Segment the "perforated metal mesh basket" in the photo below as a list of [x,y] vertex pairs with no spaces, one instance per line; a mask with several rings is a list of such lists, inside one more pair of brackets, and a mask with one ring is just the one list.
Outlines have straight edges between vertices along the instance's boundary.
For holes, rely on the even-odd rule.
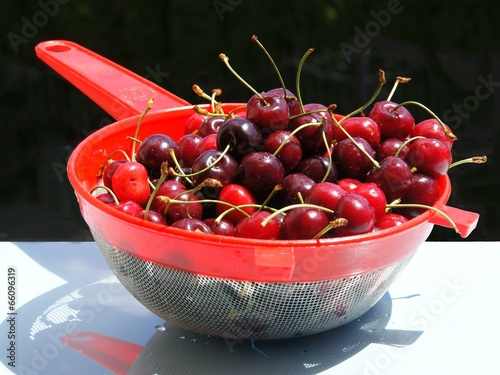
[[308,335],[332,329],[358,318],[371,308],[383,295],[413,256],[412,252],[396,263],[356,276],[318,281],[285,283],[275,282],[253,282],[202,275],[163,266],[153,262],[144,260],[113,247],[102,238],[94,234],[97,243],[109,265],[122,284],[146,307],[158,316],[175,325],[197,332],[215,336],[239,339],[280,339]]

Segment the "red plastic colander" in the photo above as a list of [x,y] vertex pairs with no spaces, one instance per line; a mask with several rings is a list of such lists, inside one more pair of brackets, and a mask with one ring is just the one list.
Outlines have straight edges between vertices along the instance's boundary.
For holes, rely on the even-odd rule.
[[[138,121],[150,98],[154,98],[154,107],[145,117],[140,129],[139,140],[155,133],[165,133],[177,140],[183,135],[185,121],[193,112],[192,105],[149,81],[87,49],[69,41],[46,41],[35,47],[40,58],[110,114],[118,121],[91,134],[75,148],[68,161],[67,172],[80,206],[80,210],[107,262],[122,284],[147,308],[170,323],[195,332],[236,339],[279,339],[312,334],[332,329],[360,317],[380,299],[429,235],[434,224],[449,226],[448,222],[433,211],[428,211],[400,226],[368,234],[342,238],[311,240],[256,240],[203,234],[151,223],[119,212],[96,199],[89,191],[99,183],[98,169],[114,150],[121,149],[130,152],[132,143],[127,137],[133,135]],[[464,238],[475,228],[480,215],[446,206],[452,188],[446,175],[439,180],[440,196],[435,206],[445,212],[454,220]],[[225,104],[226,112],[243,104]]]

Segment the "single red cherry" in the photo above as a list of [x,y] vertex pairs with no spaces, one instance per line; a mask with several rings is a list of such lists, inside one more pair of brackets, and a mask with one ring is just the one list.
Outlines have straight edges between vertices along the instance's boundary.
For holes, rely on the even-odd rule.
[[408,221],[408,218],[400,214],[394,213],[386,213],[386,214],[382,216],[378,222],[377,226],[381,229],[385,229],[393,227],[398,226]]
[[390,156],[382,160],[380,164],[380,168],[375,168],[369,173],[366,181],[375,183],[384,193],[388,202],[392,202],[397,199],[402,198],[410,188],[412,184],[412,173],[410,168],[404,160],[398,157]]
[[178,156],[178,147],[176,142],[169,136],[162,133],[157,133],[149,136],[142,141],[137,151],[136,159],[138,161],[154,171],[158,171],[163,163],[167,161],[169,165],[175,165],[170,154],[172,150],[177,158]]
[[103,181],[103,185],[107,187],[112,189],[112,177],[118,166],[128,161],[124,159],[122,160],[115,160],[109,163],[105,166],[104,171],[102,177]]
[[338,169],[335,163],[330,163],[328,157],[321,154],[317,154],[311,156],[302,158],[302,159],[296,167],[295,172],[301,173],[311,178],[313,181],[318,182],[324,181],[331,182],[338,182]]
[[374,207],[377,221],[381,219],[385,215],[386,211],[387,200],[385,194],[375,183],[365,182],[359,185],[355,188],[353,192],[362,196],[366,198],[370,204]]
[[216,218],[212,217],[213,218],[209,218],[203,219],[203,222],[208,225],[211,230],[214,234],[226,236],[234,236],[234,232],[235,228],[234,224],[229,221],[230,220],[222,219],[218,222],[216,222]]
[[264,129],[268,129],[272,132],[273,131],[286,129],[289,122],[290,111],[289,108],[288,103],[282,95],[271,93],[261,93],[260,96],[254,95],[247,101],[247,107],[246,118],[256,123],[259,128]]
[[239,177],[240,183],[244,186],[255,196],[258,201],[263,198],[266,198],[270,192],[274,189],[276,185],[280,184],[284,177],[285,173],[283,165],[279,159],[272,154],[264,151],[257,152],[253,152],[247,155],[242,159],[240,164],[241,168],[241,173]]
[[[412,186],[403,197],[401,203],[408,204],[418,204],[428,206],[433,206],[436,202],[439,196],[439,187],[435,179],[429,176],[419,173],[413,173],[412,178]],[[408,218],[412,218],[417,216],[426,211],[427,209],[415,207],[409,208],[400,208],[398,211]]]
[[432,118],[431,119],[427,119],[420,122],[413,128],[411,134],[410,132],[410,137],[422,136],[423,137],[437,139],[443,142],[451,149],[453,145],[454,140],[456,139],[448,125],[444,124],[446,130],[446,134],[440,123],[436,119]]
[[[359,137],[365,139],[369,143],[371,147],[375,150],[379,147],[381,139],[381,134],[380,129],[378,125],[374,120],[369,117],[364,117],[360,116],[358,117],[351,117],[342,122],[341,121],[341,125],[348,134],[353,137]],[[347,138],[347,135],[339,128],[336,125],[334,135],[337,142]]]
[[195,152],[195,159],[205,152],[205,151],[212,150],[217,150],[217,134],[211,134],[207,136],[202,138],[200,142],[197,146]]
[[339,174],[342,178],[352,178],[362,180],[364,180],[369,171],[373,168],[373,161],[368,158],[360,149],[361,148],[373,158],[376,156],[374,151],[367,141],[359,137],[353,137],[354,142],[350,139],[345,139],[341,141],[334,147],[332,156],[337,166]]
[[[347,193],[340,185],[330,182],[319,182],[310,188],[305,195],[304,199],[305,203],[312,204],[324,207],[336,212],[339,199]],[[333,221],[335,214],[328,214],[329,219]]]
[[201,124],[205,119],[209,117],[209,116],[194,112],[193,114],[189,116],[185,123],[184,130],[184,134],[198,133],[198,130]]
[[344,179],[340,179],[337,183],[344,191],[350,193],[354,192],[355,188],[361,184],[362,183],[360,180],[351,178],[342,178]]
[[381,139],[384,140],[390,138],[397,138],[402,140],[406,139],[411,132],[415,124],[415,120],[409,111],[404,107],[398,107],[398,104],[390,101],[382,101],[375,103],[368,116],[373,119],[379,126],[381,134]]
[[197,156],[196,153],[198,145],[200,144],[203,138],[197,134],[191,133],[185,135],[179,139],[178,144],[179,161],[182,165],[187,167],[191,167],[193,163]]
[[277,198],[278,203],[276,203],[280,206],[286,206],[299,203],[301,202],[301,198],[299,198],[299,195],[304,199],[307,193],[316,183],[309,177],[301,173],[291,173],[284,177],[281,183],[281,190],[278,191]]
[[[222,188],[219,195],[218,200],[215,206],[215,211],[218,216],[229,209],[233,206],[248,205],[252,205],[256,204],[256,200],[250,191],[243,186],[238,184],[229,184]],[[239,222],[239,221],[255,212],[256,208],[252,206],[248,207],[242,207],[241,211],[233,209],[223,217],[235,225]],[[229,205],[225,204],[221,202],[227,202]]]
[[148,181],[148,172],[145,166],[140,163],[132,161],[120,164],[112,176],[112,189],[120,202],[122,201],[133,200],[142,206],[146,204],[149,199],[151,193]]
[[217,134],[217,148],[221,151],[225,150],[229,145],[228,153],[233,156],[237,160],[241,160],[245,155],[263,148],[262,143],[263,142],[260,130],[256,124],[250,120],[245,118],[233,118],[226,121],[221,125]]
[[422,138],[414,140],[410,144],[406,160],[410,166],[416,168],[418,172],[437,178],[446,174],[447,173],[452,161],[452,155],[448,146],[443,142],[439,140],[430,138]]
[[279,130],[270,134],[265,140],[263,144],[264,150],[273,154],[279,149],[279,152],[275,155],[281,160],[286,172],[292,171],[299,163],[302,159],[302,147],[300,142],[296,136],[292,135],[290,131],[286,130]]
[[249,238],[273,240],[279,239],[281,222],[278,217],[271,218],[264,227],[262,224],[271,214],[269,211],[261,210],[255,212],[249,217],[243,219],[236,224],[234,233],[236,237]]
[[128,201],[120,202],[118,205],[112,204],[109,205],[121,212],[131,215],[133,215],[143,210],[143,207],[138,204],[137,202],[128,200],[130,201]]
[[156,192],[150,208],[154,211],[164,213],[168,205],[168,200],[164,197],[172,198],[187,190],[184,184],[176,180],[165,180],[161,185]]
[[300,208],[295,208],[287,212],[281,227],[281,238],[290,240],[305,239],[312,239],[319,233],[328,226],[329,222],[327,214],[323,211],[316,208],[306,207],[298,207]]
[[395,156],[399,152],[398,156],[403,159],[405,158],[408,152],[409,148],[407,144],[404,145],[404,141],[397,138],[388,138],[382,142],[379,146],[376,151],[376,160],[380,161],[389,156]]
[[197,135],[198,133],[201,137],[205,137],[208,135],[213,134],[217,134],[220,127],[226,120],[227,119],[223,116],[207,116],[200,125],[198,131]]
[[359,194],[351,193],[347,193],[340,198],[338,203],[337,216],[339,218],[343,218],[347,220],[347,224],[344,226],[336,228],[336,230],[341,236],[356,235],[370,232],[375,228],[376,220],[375,208],[370,204],[368,200]]

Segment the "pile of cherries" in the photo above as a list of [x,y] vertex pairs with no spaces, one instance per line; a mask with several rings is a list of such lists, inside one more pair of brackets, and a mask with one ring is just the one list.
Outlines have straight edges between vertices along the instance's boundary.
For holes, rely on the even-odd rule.
[[[375,101],[385,80],[383,72],[379,70],[379,86],[371,101],[345,117],[334,114],[335,107],[314,103],[303,104],[299,96],[282,87],[259,93],[255,91],[246,104],[227,113],[215,99],[221,92],[216,89],[210,97],[195,85],[194,90],[212,102],[206,109],[196,106],[185,124],[185,135],[176,141],[166,134],[153,134],[142,140],[135,140],[132,156],[115,160],[111,156],[101,168],[102,184],[107,191],[96,198],[117,209],[142,219],[186,230],[229,236],[274,240],[279,239],[312,239],[356,235],[399,225],[433,207],[440,193],[437,180],[446,174],[452,163],[451,149],[455,138],[448,126],[434,115],[418,123],[406,107],[418,103],[410,102],[398,104],[389,100]],[[394,87],[408,79],[398,78]],[[227,57],[221,54],[221,58],[229,67]],[[363,111],[370,106],[371,110],[366,116]]]

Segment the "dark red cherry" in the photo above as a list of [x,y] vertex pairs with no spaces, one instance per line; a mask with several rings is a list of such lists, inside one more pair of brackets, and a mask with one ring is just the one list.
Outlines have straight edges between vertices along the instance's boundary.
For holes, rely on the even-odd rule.
[[[369,143],[371,147],[375,150],[379,147],[381,139],[381,135],[379,127],[375,121],[369,117],[364,117],[361,116],[357,117],[351,117],[341,122],[341,125],[348,134],[353,137],[359,137],[365,139]],[[347,135],[339,128],[336,125],[334,135],[336,140],[339,142],[342,140],[347,138]]]
[[285,174],[283,165],[279,159],[272,154],[264,151],[253,152],[245,156],[241,161],[241,173],[239,179],[240,183],[244,186],[255,196],[257,200],[267,197],[270,192],[274,189],[276,185],[280,184]]
[[284,177],[281,183],[282,189],[278,192],[279,198],[279,205],[284,206],[300,203],[299,194],[304,200],[307,193],[316,183],[309,177],[301,173],[291,173]]
[[402,140],[406,139],[411,132],[415,124],[415,120],[409,111],[404,107],[398,107],[398,104],[390,101],[382,101],[375,103],[368,116],[373,119],[379,126],[382,140],[390,138],[397,138]]
[[[439,197],[439,187],[434,178],[420,173],[413,173],[412,178],[412,186],[406,193],[402,199],[401,203],[408,204],[419,204],[429,206],[433,206]],[[398,211],[408,218],[413,218],[427,210],[423,208],[411,207],[413,208],[404,208]]]
[[224,186],[225,186],[233,182],[239,174],[239,164],[231,155],[222,153],[224,152],[217,150],[208,150],[195,159],[192,167],[192,171],[195,175],[192,178],[194,184],[197,185],[203,182],[205,179],[210,178],[217,180]]
[[376,160],[381,161],[386,157],[391,156],[395,156],[399,150],[398,156],[403,159],[405,158],[407,154],[409,149],[408,145],[403,145],[405,141],[395,138],[389,138],[382,142],[379,146],[376,151]]
[[176,202],[172,202],[168,205],[163,213],[170,224],[181,219],[186,218],[201,219],[203,215],[203,207],[196,195],[186,191],[175,196],[174,198]]
[[[302,147],[300,141],[293,135],[290,136],[291,132],[287,130],[280,130],[274,132],[267,137],[264,142],[264,150],[273,154],[281,147],[280,151],[276,155],[282,162],[286,172],[292,171],[302,159]],[[280,146],[284,143],[283,147]]]
[[175,165],[170,154],[170,150],[172,150],[177,158],[178,156],[178,145],[171,137],[165,134],[159,133],[148,136],[139,146],[136,157],[138,161],[146,166],[150,169],[155,171],[159,170],[163,162],[168,162],[169,165]]
[[377,221],[383,216],[385,215],[386,211],[387,200],[384,192],[374,183],[366,182],[359,185],[355,188],[353,192],[362,196],[365,197],[375,210],[375,213]]
[[367,141],[362,138],[357,137],[353,137],[354,142],[350,139],[345,139],[341,141],[334,147],[332,157],[336,163],[339,174],[342,178],[351,178],[363,180],[371,169],[373,168],[373,161],[368,158],[360,149],[361,148],[373,158],[375,157],[375,153]]
[[[323,155],[318,154],[303,158],[296,167],[295,172],[304,174],[309,177],[316,182],[326,181],[331,182],[337,182],[338,178],[338,172],[337,165],[334,163],[330,164],[329,159]],[[330,168],[327,167],[330,165]],[[325,179],[325,175],[327,176]]]
[[212,216],[212,218],[203,219],[203,222],[208,225],[212,232],[214,234],[226,236],[234,236],[234,234],[235,226],[229,220],[223,219],[222,219],[218,222],[216,222],[216,218]]
[[347,225],[340,227],[336,229],[342,236],[363,234],[371,232],[375,228],[376,218],[375,210],[368,200],[359,194],[351,193],[347,193],[339,199],[337,210],[337,217],[347,219]]
[[379,229],[385,229],[393,227],[398,226],[408,221],[408,218],[400,214],[394,213],[387,213],[381,217],[377,225]]
[[212,232],[208,225],[201,220],[193,218],[183,218],[172,223],[171,227],[187,230],[193,232],[199,232],[207,234],[212,234]]
[[402,198],[410,188],[412,184],[412,173],[410,168],[406,162],[399,157],[389,156],[380,162],[380,168],[375,168],[368,174],[367,181],[375,183],[384,193],[388,202],[392,202],[397,199]]
[[259,129],[255,123],[248,119],[242,118],[232,118],[223,123],[220,127],[217,136],[217,148],[222,151],[229,145],[228,153],[233,156],[236,160],[240,160],[246,155],[257,150],[262,149],[262,135]]
[[115,205],[115,201],[113,196],[109,193],[105,193],[103,194],[97,195],[96,198],[107,205]]
[[255,94],[247,101],[247,108],[246,117],[257,125],[261,129],[269,129],[270,131],[283,130],[288,126],[290,112],[288,103],[282,95],[266,92],[268,93],[261,93],[261,98]]
[[437,139],[445,143],[449,147],[450,151],[456,138],[450,135],[452,134],[451,130],[448,125],[444,124],[447,131],[449,135],[446,134],[441,125],[436,119],[432,118],[431,119],[427,119],[420,122],[413,128],[411,134],[410,132],[410,137],[421,136],[428,138],[432,138]]
[[128,161],[124,159],[122,160],[115,160],[109,163],[105,166],[104,171],[102,177],[103,181],[103,185],[109,188],[112,188],[112,177],[119,165]]
[[205,151],[212,150],[217,150],[217,134],[211,134],[207,136],[202,138],[200,142],[197,146],[195,152],[195,159],[205,152]]
[[157,212],[164,213],[168,205],[168,201],[164,197],[172,198],[187,190],[184,184],[176,180],[165,180],[158,189],[153,200],[151,204],[151,209]]
[[137,212],[141,212],[144,208],[136,202],[134,201],[129,201],[131,200],[127,201],[121,202],[118,205],[112,204],[109,205],[116,209],[118,209],[117,210],[127,214],[132,215],[136,214]]
[[285,99],[288,105],[289,109],[289,115],[292,116],[301,113],[300,103],[299,102],[295,94],[289,90],[288,89],[284,90],[282,87],[278,87],[267,91],[267,94],[280,96],[281,97]]
[[[336,212],[339,199],[346,194],[345,190],[337,184],[330,182],[319,182],[310,188],[305,195],[305,203],[312,204],[324,207]],[[329,219],[333,221],[335,214],[328,214]]]
[[198,146],[201,142],[203,138],[199,135],[194,133],[190,133],[185,135],[179,139],[178,144],[179,162],[183,165],[187,167],[191,167],[196,157],[197,157],[196,152]]
[[146,215],[146,210],[141,210],[141,211],[134,214],[133,216],[151,222],[164,225],[167,225],[167,222],[164,216],[156,211],[150,210],[149,210]]
[[268,211],[263,210],[254,212],[250,217],[243,218],[235,227],[235,237],[251,238],[272,240],[279,239],[281,222],[278,217],[271,218],[266,225],[262,226],[262,223],[272,214]]
[[435,178],[448,174],[447,173],[452,161],[452,155],[448,146],[443,142],[439,140],[430,138],[419,138],[410,143],[408,153],[405,159],[411,167],[416,168],[417,172],[425,174]]
[[227,119],[223,116],[208,116],[208,117],[204,119],[202,123],[200,125],[198,130],[198,134],[202,137],[206,137],[208,135],[213,134],[217,134],[218,131],[220,127],[226,120]]
[[326,213],[316,208],[306,207],[298,207],[300,208],[295,208],[287,212],[281,227],[281,238],[290,240],[305,239],[311,239],[328,226],[329,220]]

